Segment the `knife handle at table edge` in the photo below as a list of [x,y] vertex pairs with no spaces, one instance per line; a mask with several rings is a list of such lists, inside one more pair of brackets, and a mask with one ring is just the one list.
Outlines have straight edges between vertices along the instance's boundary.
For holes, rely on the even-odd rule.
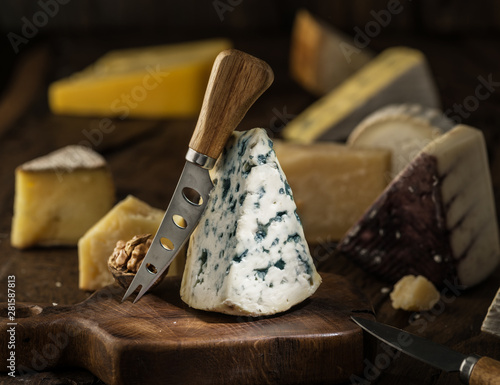
[[481,357],[474,366],[470,375],[469,382],[470,385],[500,385],[500,362],[491,358],[487,357]]
[[271,84],[274,78],[272,70],[268,64],[263,61],[243,52],[233,49],[223,51],[216,57],[209,80],[197,124],[189,144],[189,148],[213,159],[217,159],[231,134],[243,118],[250,107]]

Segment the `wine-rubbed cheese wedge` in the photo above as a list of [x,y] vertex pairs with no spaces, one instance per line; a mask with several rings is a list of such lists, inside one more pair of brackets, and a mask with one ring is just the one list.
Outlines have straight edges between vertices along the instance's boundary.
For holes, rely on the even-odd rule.
[[445,283],[472,286],[482,281],[493,271],[500,261],[500,253],[497,220],[484,138],[479,130],[460,124],[428,144],[412,162],[397,176],[359,221],[349,231],[338,247],[339,252],[356,262],[366,270],[393,282],[406,275],[422,275],[441,288]]
[[36,245],[75,245],[80,237],[112,207],[115,197],[113,180],[104,158],[95,152],[83,146],[68,146],[44,156],[32,160],[18,167],[15,172],[16,180],[14,206],[14,215],[12,223],[11,242],[12,246],[19,248],[25,248]]
[[[108,270],[108,259],[112,254],[118,240],[128,241],[136,235],[148,234],[155,235],[163,217],[164,211],[153,207],[133,196],[129,196],[117,204],[93,226],[88,230],[78,242],[79,272],[79,288],[85,290],[96,290],[114,282],[112,275]],[[168,275],[181,275],[185,258],[181,253],[170,266]]]
[[275,141],[274,146],[276,154],[294,194],[294,198],[303,224],[306,237],[310,243],[318,243],[339,240],[373,202],[384,189],[389,181],[387,176],[390,171],[390,151],[382,149],[360,149],[330,142],[318,142],[308,145],[279,141]]
[[439,102],[435,85],[423,54],[419,51],[403,47],[394,47],[384,51],[337,87],[307,108],[285,126],[283,136],[288,140],[304,143],[310,143],[317,140],[338,140],[347,138],[352,129],[369,114],[389,104],[400,103],[415,103],[438,108]]
[[189,306],[199,309],[237,315],[257,316],[274,314],[288,309],[312,295],[322,281],[316,270],[307,245],[290,188],[275,155],[271,141],[263,129],[254,129],[243,133],[235,132],[228,142],[212,173],[214,188],[199,224],[191,236],[181,288],[181,297]]
[[48,91],[49,105],[53,113],[60,114],[91,116],[108,116],[123,119],[130,117],[152,118],[165,117],[181,117],[198,115],[200,109],[211,68],[218,53],[231,47],[231,43],[224,39],[213,39],[179,44],[119,50],[108,53],[92,65],[80,72],[51,84]]
[[398,105],[390,105],[378,110],[364,119],[349,135],[347,142],[350,146],[358,148],[383,148],[391,151],[391,168],[390,179],[394,178],[426,145],[443,133],[449,130],[454,126],[454,122],[445,116],[439,109],[431,108],[416,104],[402,104]]

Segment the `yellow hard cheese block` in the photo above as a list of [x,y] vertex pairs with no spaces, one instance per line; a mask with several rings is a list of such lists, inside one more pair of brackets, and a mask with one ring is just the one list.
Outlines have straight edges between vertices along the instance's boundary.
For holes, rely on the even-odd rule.
[[347,138],[352,129],[367,115],[388,104],[399,103],[416,103],[430,107],[439,108],[439,102],[436,89],[424,56],[420,51],[403,47],[395,47],[384,51],[329,93],[310,106],[288,124],[283,131],[283,136],[287,139],[302,143],[310,143],[318,139],[331,140],[338,140]]
[[381,149],[358,149],[330,142],[318,142],[310,145],[306,145],[284,142],[275,140],[274,147],[276,154],[292,190],[303,225],[307,240],[312,243],[338,240],[361,216],[383,190],[387,184],[390,167],[390,151]]
[[[113,278],[107,267],[107,262],[113,251],[118,240],[129,241],[133,236],[149,233],[154,237],[163,218],[164,211],[150,206],[144,202],[132,196],[129,196],[116,205],[101,219],[91,228],[84,235],[78,242],[79,270],[79,288],[85,290],[96,290],[113,282]],[[168,275],[182,275],[186,256],[180,252],[170,266]]]
[[57,114],[116,117],[123,119],[130,117],[152,118],[171,117],[186,117],[198,115],[213,62],[218,53],[231,47],[231,43],[223,38],[171,45],[111,51],[91,66],[69,77],[56,81],[49,86],[48,94],[50,107],[53,113]]
[[16,169],[16,180],[14,206],[14,215],[12,224],[11,243],[14,247],[25,248],[36,245],[76,245],[79,238],[112,207],[115,198],[113,181],[104,159],[100,155],[85,147],[79,146],[68,146],[49,154],[26,163]]

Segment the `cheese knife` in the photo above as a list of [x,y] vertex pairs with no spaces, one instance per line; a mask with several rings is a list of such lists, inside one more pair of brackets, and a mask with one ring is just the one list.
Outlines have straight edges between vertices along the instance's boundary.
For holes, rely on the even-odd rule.
[[421,337],[393,327],[374,321],[359,317],[351,317],[351,319],[366,331],[388,345],[410,356],[447,372],[460,372],[460,378],[465,384],[478,385],[500,385],[500,362],[488,357],[481,357],[477,355],[466,355]]
[[267,63],[241,51],[232,49],[221,52],[216,58],[210,76],[199,117],[187,150],[185,165],[178,183],[159,228],[141,265],[125,294],[122,301],[126,299],[141,286],[140,290],[133,303],[137,302],[163,274],[185,243],[196,226],[206,206],[210,192],[213,186],[209,174],[232,132],[240,122],[250,107],[271,84],[275,76]]

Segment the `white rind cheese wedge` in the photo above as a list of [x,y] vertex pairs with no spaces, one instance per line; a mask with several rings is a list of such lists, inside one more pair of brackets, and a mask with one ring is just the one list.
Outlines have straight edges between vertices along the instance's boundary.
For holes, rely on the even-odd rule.
[[381,148],[390,150],[392,155],[391,160],[391,172],[388,178],[393,179],[399,172],[405,168],[424,147],[443,133],[453,128],[454,122],[446,117],[440,110],[416,104],[402,104],[398,105],[390,105],[375,112],[367,117],[352,131],[347,140],[349,146],[359,148]]
[[500,251],[496,213],[485,143],[483,135],[479,130],[460,124],[427,145],[421,152],[391,183],[355,226],[351,228],[338,247],[340,253],[359,263],[366,270],[390,281],[395,281],[408,274],[423,275],[440,288],[448,281],[466,286],[476,285],[490,275],[500,261]]
[[214,185],[206,210],[191,237],[181,289],[181,299],[193,308],[235,315],[256,316],[270,315],[287,310],[312,295],[321,283],[321,279],[316,270],[306,242],[292,193],[274,152],[271,141],[263,129],[254,129],[243,133],[235,132],[226,146],[212,173]]
[[497,292],[495,297],[488,310],[488,312],[482,324],[481,330],[489,333],[494,334],[500,337],[500,288]]
[[16,189],[14,203],[14,215],[12,225],[11,240],[12,246],[19,248],[25,248],[37,245],[47,246],[56,245],[75,245],[80,237],[112,207],[115,197],[113,180],[111,174],[103,157],[85,146],[67,146],[44,156],[32,160],[16,168]]

